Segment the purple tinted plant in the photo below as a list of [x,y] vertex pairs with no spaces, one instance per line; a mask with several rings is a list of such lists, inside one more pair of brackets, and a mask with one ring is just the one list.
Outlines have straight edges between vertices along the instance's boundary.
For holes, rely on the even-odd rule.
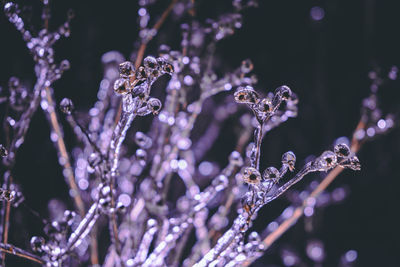
[[[235,69],[221,74],[214,66],[217,43],[232,34],[242,26],[242,10],[257,6],[257,2],[234,0],[232,12],[201,22],[195,19],[195,2],[173,0],[162,14],[159,20],[150,26],[149,7],[156,1],[139,1],[139,46],[128,62],[120,52],[112,51],[103,55],[104,76],[101,80],[96,102],[87,114],[77,112],[71,99],[65,98],[56,105],[53,85],[70,66],[66,59],[56,64],[54,45],[61,37],[69,37],[71,13],[65,23],[54,32],[50,31],[48,25],[50,14],[48,1],[44,1],[43,16],[44,26],[36,37],[25,25],[17,4],[10,2],[3,5],[6,16],[22,35],[35,63],[36,83],[33,89],[25,88],[17,78],[13,77],[9,80],[8,94],[0,98],[7,107],[4,126],[5,142],[0,148],[5,170],[0,194],[2,201],[2,242],[0,246],[5,264],[5,253],[16,255],[46,266],[102,265],[107,266],[246,266],[261,256],[273,242],[303,215],[311,216],[322,192],[343,169],[360,170],[360,163],[356,155],[363,142],[394,127],[394,118],[390,115],[383,117],[377,106],[376,88],[363,103],[363,115],[350,143],[337,142],[332,151],[328,150],[308,162],[295,173],[296,157],[292,150],[282,154],[281,165],[261,169],[260,164],[262,141],[267,133],[289,119],[297,116],[298,97],[287,85],[280,86],[275,91],[264,94],[255,90],[257,79],[252,73],[253,65],[250,60],[245,60]],[[18,149],[23,143],[33,115],[39,107],[44,111],[51,128],[50,138],[58,152],[58,159],[76,210],[59,210],[57,205],[49,205],[55,216],[54,220],[43,219],[43,235],[31,237],[31,249],[20,249],[8,243],[10,209],[25,204],[21,188],[15,183],[12,175]],[[265,224],[267,228],[261,235],[250,230],[259,210],[283,194],[307,175],[316,172],[327,172],[325,179],[306,189],[306,197],[299,199],[292,191],[293,205],[287,208],[277,220]],[[228,134],[220,130],[220,125],[230,117],[241,113],[241,131],[234,151],[224,151],[229,162],[221,171],[203,158],[216,142],[218,136]],[[144,56],[149,42],[155,37],[172,10],[178,20],[188,13],[191,17],[190,23],[181,24],[181,45],[177,51],[161,44],[157,56]],[[77,138],[77,145],[71,149],[66,147],[59,111],[64,114]],[[215,97],[214,115],[203,132],[196,128],[196,123],[205,111],[205,103]],[[138,118],[152,115],[150,130],[129,131]],[[307,254],[318,263],[322,256],[314,251],[323,249],[321,243],[314,240],[307,248]],[[169,79],[165,87],[164,100],[154,97],[154,85],[165,77]],[[99,234],[109,232],[109,244],[98,244]],[[173,180],[180,180],[185,192],[175,192]],[[106,247],[104,257],[98,254],[98,246]],[[240,104],[245,104],[252,114],[243,111]],[[283,258],[295,255],[286,249]],[[228,215],[233,213],[235,217],[231,221]]]

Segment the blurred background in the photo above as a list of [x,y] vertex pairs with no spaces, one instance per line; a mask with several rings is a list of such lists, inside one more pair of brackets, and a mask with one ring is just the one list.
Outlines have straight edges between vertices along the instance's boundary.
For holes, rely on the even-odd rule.
[[[370,83],[368,72],[378,69],[385,77],[393,65],[400,66],[400,40],[398,30],[400,26],[400,3],[396,1],[358,0],[351,1],[339,0],[309,1],[282,0],[278,1],[260,1],[259,8],[246,10],[243,15],[243,27],[217,45],[216,69],[218,74],[236,69],[243,59],[250,58],[254,64],[254,72],[259,80],[256,90],[266,93],[283,84],[287,85],[297,94],[300,101],[298,117],[290,120],[268,134],[263,141],[261,167],[280,166],[281,155],[288,150],[295,151],[298,169],[303,165],[307,157],[331,148],[336,138],[344,136],[350,137],[359,120],[362,99],[368,96]],[[307,223],[302,219],[279,240],[254,266],[284,266],[281,256],[285,249],[294,250],[302,259],[300,266],[315,266],[305,253],[309,240],[322,240],[326,253],[321,266],[338,266],[342,254],[351,249],[357,251],[357,266],[400,266],[399,202],[400,198],[400,131],[398,127],[387,134],[365,144],[359,154],[362,167],[360,172],[344,171],[329,190],[344,186],[349,193],[345,200],[316,212],[315,226],[312,231],[305,231]],[[73,0],[52,2],[52,17],[49,28],[55,28],[65,21],[68,8],[75,10],[70,38],[58,42],[56,46],[56,59],[69,59],[72,68],[53,86],[58,103],[64,97],[71,98],[79,112],[85,114],[96,100],[96,95],[102,76],[101,55],[111,50],[118,50],[129,59],[137,34],[137,6],[135,1],[86,1]],[[44,217],[48,216],[48,202],[53,199],[64,200],[66,207],[72,208],[72,203],[68,201],[68,191],[57,163],[56,151],[49,139],[50,130],[43,112],[39,111],[34,117],[24,145],[20,148],[15,169],[15,180],[20,184],[27,203]],[[0,12],[0,86],[6,87],[10,76],[18,76],[28,87],[34,84],[33,62],[20,35]],[[10,242],[24,248],[29,247],[29,237],[41,233],[40,221],[18,209],[12,211]],[[224,165],[236,137],[230,134],[231,125],[239,124],[239,118],[231,118],[226,122],[215,147],[205,158]],[[149,46],[146,54],[156,55],[158,46],[164,43],[177,50],[180,44],[179,23],[172,15]],[[390,112],[400,114],[400,82],[392,81],[381,88],[378,93],[383,114]],[[208,17],[215,18],[222,13],[232,11],[230,1],[198,0],[196,17],[202,22]],[[254,226],[260,232],[290,204],[285,196],[263,208]],[[31,12],[33,29],[40,28],[41,3],[36,0],[17,2],[32,8],[24,10],[28,17]],[[75,140],[68,125],[64,124],[67,145],[72,149]],[[158,16],[169,1],[161,1],[149,11]],[[8,256],[10,266],[25,266],[26,262]],[[308,182],[304,181],[294,188],[299,190]],[[138,122],[137,128],[146,124],[144,120]],[[0,119],[4,110],[1,105]],[[0,132],[0,143],[4,138]]]

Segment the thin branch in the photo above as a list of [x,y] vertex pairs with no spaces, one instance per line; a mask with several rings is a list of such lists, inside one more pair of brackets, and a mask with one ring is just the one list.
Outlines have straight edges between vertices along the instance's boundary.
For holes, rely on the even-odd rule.
[[14,255],[19,257],[24,258],[29,260],[40,264],[43,265],[46,263],[43,259],[38,256],[19,248],[9,244],[6,244],[0,243],[0,251],[6,253]]
[[[309,205],[306,203],[310,203],[310,200],[318,197],[338,176],[344,169],[338,165],[328,173],[328,174],[303,202],[303,204],[295,209],[292,215],[281,223],[276,229],[265,237],[262,242],[264,246],[264,250],[266,250],[290,228],[295,225],[299,218],[304,214],[304,209]],[[351,151],[356,154],[360,150],[362,143],[357,140],[353,134],[351,145]],[[358,130],[365,127],[363,121],[360,121],[355,129],[354,133]],[[251,258],[244,262],[242,266],[249,266],[256,258]]]
[[49,104],[49,108],[47,110],[49,114],[49,120],[52,128],[56,134],[58,138],[57,139],[56,145],[60,155],[64,160],[62,163],[63,168],[67,171],[63,173],[66,176],[70,189],[73,190],[73,196],[74,202],[81,216],[84,217],[85,213],[84,203],[79,193],[79,189],[75,181],[74,173],[66,147],[65,142],[63,138],[63,134],[55,110],[55,102],[49,87],[45,87],[46,94],[46,98]]

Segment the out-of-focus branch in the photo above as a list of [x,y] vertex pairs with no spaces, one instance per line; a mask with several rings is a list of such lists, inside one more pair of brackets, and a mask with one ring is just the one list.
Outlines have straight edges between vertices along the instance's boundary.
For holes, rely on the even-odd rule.
[[[172,1],[162,14],[160,18],[155,24],[152,29],[158,32],[158,31],[161,27],[172,10],[175,5],[178,1],[179,0],[172,0]],[[140,45],[135,62],[135,68],[138,68],[140,65],[143,59],[145,51],[147,47],[148,42],[150,42],[153,38],[155,36],[151,36],[144,42]]]
[[63,137],[63,133],[62,133],[55,109],[50,107],[55,107],[55,102],[48,86],[45,88],[46,94],[46,98],[50,108],[48,108],[50,123],[52,128],[57,136],[57,140],[56,145],[60,155],[64,160],[61,164],[66,171],[64,175],[66,176],[70,189],[74,191],[72,195],[75,204],[82,218],[85,214],[85,210],[84,203],[79,193],[79,190],[75,181],[74,173],[71,165],[68,153],[66,149],[65,143]]

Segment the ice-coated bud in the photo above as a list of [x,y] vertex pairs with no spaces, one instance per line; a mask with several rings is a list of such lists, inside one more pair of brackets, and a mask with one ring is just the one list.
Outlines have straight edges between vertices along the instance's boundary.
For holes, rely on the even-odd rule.
[[288,151],[282,155],[282,159],[281,160],[283,165],[287,165],[288,166],[290,171],[294,171],[295,168],[296,158],[295,154],[291,151]]
[[239,87],[235,93],[234,96],[235,100],[237,103],[254,104],[256,103],[258,99],[258,95],[254,89],[250,86],[245,86],[247,87]]
[[174,72],[174,68],[173,65],[167,62],[168,63],[166,63],[162,65],[162,69],[163,73],[170,74],[172,74]]
[[68,224],[66,225],[70,226],[72,225],[74,220],[76,216],[76,213],[74,211],[66,210],[64,211],[63,220]]
[[74,106],[72,100],[68,98],[64,98],[60,103],[60,110],[65,114],[70,115],[72,112],[74,108]]
[[159,99],[155,98],[150,98],[147,102],[147,106],[148,108],[153,114],[154,115],[158,114],[162,106],[161,101]]
[[3,144],[0,144],[0,157],[7,157],[8,155],[8,151],[4,146]]
[[119,69],[120,77],[125,79],[128,78],[135,73],[135,68],[132,62],[128,61],[126,61],[124,62],[119,64]]
[[8,84],[10,90],[14,90],[18,88],[20,86],[20,82],[19,78],[12,76],[14,77],[10,77]]
[[16,192],[12,190],[5,190],[0,188],[0,199],[5,200],[8,202],[12,201],[12,199],[13,201],[16,195]]
[[239,167],[243,165],[243,159],[238,151],[234,151],[230,154],[229,159],[229,161],[231,164]]
[[108,197],[104,197],[106,198],[101,198],[99,201],[100,206],[103,211],[103,212],[108,213],[109,211],[109,210],[111,203],[111,199]]
[[292,92],[290,88],[288,86],[284,85],[279,87],[275,90],[275,97],[278,97],[282,99],[283,100],[288,100],[291,96]]
[[265,98],[261,100],[258,105],[259,110],[263,112],[271,112],[272,110],[272,105],[271,101],[267,98]]
[[136,70],[136,78],[139,80],[143,80],[147,78],[147,75],[145,67],[141,66]]
[[252,167],[245,167],[243,171],[243,178],[246,183],[251,184],[259,184],[261,180],[261,176],[260,172],[256,169]]
[[65,71],[69,69],[70,69],[70,63],[66,58],[64,61],[63,59],[60,63],[60,66],[59,67],[61,71]]
[[271,178],[274,182],[278,182],[280,175],[279,170],[274,167],[268,167],[263,173],[263,179],[266,180],[271,180]]
[[335,153],[331,151],[326,151],[322,153],[320,157],[317,158],[314,162],[313,166],[319,171],[326,171],[330,169],[336,165],[337,161],[337,157]]
[[40,252],[42,251],[42,247],[45,243],[45,241],[43,237],[35,236],[33,236],[30,241],[30,243],[31,247],[34,252]]
[[350,150],[348,146],[346,144],[342,143],[341,144],[337,144],[334,148],[334,151],[338,157],[346,157],[350,155]]
[[127,94],[129,91],[126,86],[127,80],[122,78],[118,79],[114,82],[114,91],[118,94]]
[[144,63],[143,63],[146,70],[146,71],[148,70],[153,71],[151,70],[157,69],[158,65],[156,58],[155,58],[151,56],[147,56],[144,60]]
[[257,103],[254,110],[255,110],[258,117],[258,118],[263,120],[266,119],[267,113],[272,112],[273,109],[271,101],[267,98],[263,98],[262,100]]
[[18,10],[18,5],[14,3],[10,2],[9,2],[4,5],[4,11],[7,16],[10,16],[16,13],[18,13],[19,9]]

